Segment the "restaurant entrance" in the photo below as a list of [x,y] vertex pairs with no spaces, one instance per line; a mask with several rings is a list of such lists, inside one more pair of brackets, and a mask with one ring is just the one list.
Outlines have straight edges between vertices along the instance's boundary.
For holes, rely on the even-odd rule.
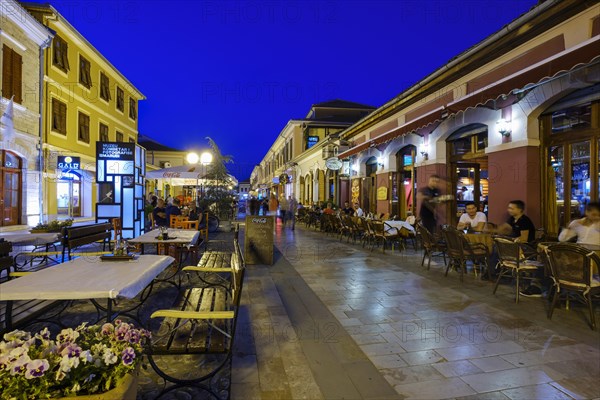
[[416,171],[414,167],[414,163],[416,154],[416,147],[411,145],[403,148],[396,154],[396,158],[397,172],[392,173],[391,204],[391,214],[405,220],[409,211],[415,216],[414,208],[416,196]]
[[482,124],[471,124],[456,131],[447,139],[448,165],[448,175],[451,180],[451,189],[455,195],[455,201],[450,203],[450,221],[454,226],[460,216],[464,211],[466,203],[474,202],[478,209],[487,214],[488,184],[488,162],[485,153],[488,138],[487,126]]
[[0,208],[2,211],[2,217],[0,220],[0,226],[7,226],[16,225],[20,224],[22,187],[21,182],[21,170],[22,164],[21,160],[17,155],[7,151],[0,150]]
[[564,98],[552,106],[540,117],[544,142],[545,164],[541,174],[549,179],[542,179],[543,187],[543,197],[545,215],[544,219],[549,232],[558,233],[559,229],[567,226],[572,220],[583,217],[588,202],[600,201],[600,84],[589,88],[583,89]]
[[363,211],[368,212],[375,214],[377,213],[376,190],[376,174],[378,165],[376,157],[372,157],[367,160],[366,165],[366,172],[362,187],[363,193]]
[[64,215],[70,217],[77,217],[81,216],[81,178],[77,173],[71,172],[66,172],[61,175],[60,179],[57,183],[57,211],[58,215]]

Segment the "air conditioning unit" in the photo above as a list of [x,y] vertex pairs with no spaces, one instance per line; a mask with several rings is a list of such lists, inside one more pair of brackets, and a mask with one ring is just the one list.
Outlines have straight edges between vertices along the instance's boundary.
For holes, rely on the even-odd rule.
[[173,165],[168,161],[164,161],[166,162],[162,162],[161,168],[169,168]]

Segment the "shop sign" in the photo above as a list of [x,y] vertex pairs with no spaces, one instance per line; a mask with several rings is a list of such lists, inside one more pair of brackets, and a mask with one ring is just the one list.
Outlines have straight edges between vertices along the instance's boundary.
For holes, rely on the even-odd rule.
[[135,143],[109,142],[97,142],[97,151],[96,158],[106,160],[108,159],[113,160],[115,159],[120,160],[126,160],[131,161],[135,160]]
[[388,190],[388,188],[384,186],[382,186],[377,189],[377,200],[382,201],[383,201],[387,200]]
[[79,170],[80,168],[80,157],[62,156],[58,156],[57,159],[57,169],[65,171],[74,170]]
[[274,185],[275,184],[276,185],[280,183],[280,178],[278,177],[273,177],[272,181]]
[[336,171],[341,169],[343,165],[342,161],[341,161],[336,157],[331,157],[326,160],[325,164],[328,169]]

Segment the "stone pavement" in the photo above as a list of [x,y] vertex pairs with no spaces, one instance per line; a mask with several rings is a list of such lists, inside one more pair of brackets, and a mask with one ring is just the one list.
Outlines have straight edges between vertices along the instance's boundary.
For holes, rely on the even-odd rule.
[[519,304],[514,304],[513,289],[508,285],[501,285],[496,295],[492,295],[492,284],[467,275],[462,285],[454,272],[444,278],[440,263],[434,263],[429,272],[419,266],[421,254],[410,250],[398,253],[365,250],[358,244],[346,243],[320,232],[299,227],[293,232],[278,225],[276,240],[278,251],[274,266],[248,266],[247,285],[243,299],[248,311],[244,339],[239,341],[232,371],[232,399],[308,398],[347,399],[370,398],[545,399],[600,398],[600,350],[599,335],[586,326],[586,309],[573,305],[571,311],[557,310],[552,321],[546,319],[545,299],[524,297]]
[[[420,266],[422,254],[409,249],[401,253],[369,251],[357,244],[341,242],[335,237],[299,225],[294,232],[278,225],[276,232],[276,260],[274,266],[248,265],[231,373],[231,388],[226,387],[227,374],[220,376],[224,395],[230,389],[231,399],[443,399],[600,399],[600,337],[586,325],[586,308],[572,304],[571,310],[557,309],[552,321],[546,319],[545,299],[525,297],[516,305],[510,285],[501,285],[496,295],[492,295],[492,284],[467,275],[462,285],[455,272],[444,278],[441,263],[433,263],[430,272]],[[138,400],[155,399],[165,383],[149,368],[141,371]],[[165,361],[174,372],[191,373],[202,367],[202,363],[192,357],[173,357]],[[150,308],[169,307],[177,291],[168,285],[160,288]],[[205,399],[207,395],[192,388],[182,388],[165,395],[164,399]],[[88,302],[79,302],[70,310],[77,319],[94,319],[95,312]],[[223,231],[219,236],[228,241],[232,235]]]

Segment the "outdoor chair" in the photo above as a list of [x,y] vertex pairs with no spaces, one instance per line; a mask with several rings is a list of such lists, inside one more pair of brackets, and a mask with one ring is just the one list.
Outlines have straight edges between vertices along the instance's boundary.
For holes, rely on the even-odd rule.
[[397,229],[386,224],[382,221],[373,220],[367,222],[371,227],[373,234],[373,238],[371,244],[371,251],[373,251],[375,245],[381,243],[382,245],[382,252],[385,252],[385,250],[387,243],[391,243],[393,252],[394,248],[394,243],[399,243],[400,237]]
[[531,274],[540,268],[543,268],[543,263],[528,259],[523,252],[519,243],[505,238],[495,237],[494,242],[498,251],[499,263],[498,261],[499,273],[493,289],[493,294],[495,294],[502,278],[509,275],[516,279],[516,292],[515,301],[517,304],[519,300],[520,284],[521,279],[534,279],[531,277],[527,277],[526,274]]
[[421,239],[424,251],[423,257],[421,265],[422,267],[424,264],[426,256],[428,259],[427,269],[429,271],[432,257],[437,257],[442,256],[444,260],[444,267],[446,264],[446,249],[447,251],[446,243],[442,241],[436,239],[433,235],[425,226],[418,222],[417,227],[417,232]]
[[463,277],[466,270],[467,262],[472,262],[475,275],[477,275],[477,268],[483,265],[487,267],[489,250],[487,246],[481,243],[469,243],[462,232],[458,231],[455,227],[450,226],[446,226],[441,229],[446,240],[447,248],[447,252],[450,261],[447,265],[445,275],[446,277],[451,267],[454,267],[458,270],[461,282],[463,281]]
[[547,247],[545,251],[547,255],[551,272],[551,277],[553,282],[552,291],[552,301],[548,313],[548,319],[552,318],[553,312],[560,297],[564,296],[568,299],[568,294],[574,294],[588,306],[590,319],[591,329],[596,330],[595,316],[593,306],[592,296],[600,294],[600,282],[597,277],[594,280],[594,274],[597,274],[600,267],[600,256],[592,251],[576,244],[568,243],[559,243]]

